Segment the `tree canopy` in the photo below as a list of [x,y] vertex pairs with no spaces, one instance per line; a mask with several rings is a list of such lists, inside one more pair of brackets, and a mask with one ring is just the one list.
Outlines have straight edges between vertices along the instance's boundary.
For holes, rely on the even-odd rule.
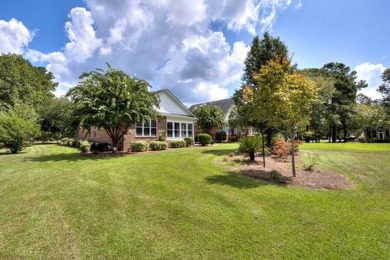
[[218,128],[222,127],[225,123],[224,116],[222,110],[218,107],[211,105],[202,105],[197,107],[196,107],[194,111],[193,112],[194,114],[197,118],[197,124],[202,130],[204,132],[211,134],[211,130],[214,128]]
[[[300,128],[305,126],[309,120],[313,105],[317,101],[318,90],[314,83],[301,72],[292,69],[290,61],[285,58],[277,58],[270,61],[254,76],[257,83],[256,88],[252,88],[248,87],[244,90],[247,103],[250,108],[250,116],[252,119],[265,122],[266,124],[287,132],[292,143],[292,151],[294,150],[294,141],[296,133]],[[294,153],[292,152],[292,166],[293,175],[296,176]]]
[[157,94],[150,91],[151,86],[144,80],[134,77],[132,78],[121,70],[115,69],[109,65],[106,71],[100,69],[80,75],[81,80],[76,87],[70,89],[67,94],[74,103],[74,110],[73,117],[78,119],[80,126],[89,131],[92,126],[104,129],[112,140],[113,147],[117,147],[122,138],[128,131],[131,125],[148,120],[157,116],[155,108],[159,108],[159,100]]
[[35,110],[40,105],[47,101],[46,100],[55,97],[52,93],[57,85],[57,83],[53,82],[54,78],[51,72],[49,72],[43,67],[35,67],[27,60],[20,55],[12,54],[4,54],[0,56],[0,104],[7,104],[13,106],[17,103],[23,103],[34,106]]

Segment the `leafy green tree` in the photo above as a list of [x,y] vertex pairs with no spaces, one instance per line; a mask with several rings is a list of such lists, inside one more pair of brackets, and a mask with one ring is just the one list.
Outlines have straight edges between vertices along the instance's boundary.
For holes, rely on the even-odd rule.
[[373,141],[372,131],[376,129],[378,126],[382,126],[388,124],[389,124],[389,119],[387,114],[386,109],[383,104],[378,101],[371,100],[369,97],[362,95],[364,94],[358,94],[358,103],[356,106],[356,111],[354,121],[357,126],[358,130],[365,133],[366,141],[370,143]]
[[10,149],[11,153],[15,154],[21,151],[26,147],[32,145],[32,140],[40,134],[39,126],[36,122],[37,120],[37,116],[33,108],[26,105],[21,104],[15,104],[14,108],[3,108],[0,112],[0,143],[2,143],[4,147]]
[[[278,58],[268,62],[255,77],[257,84],[257,88],[246,88],[245,90],[248,104],[253,108],[258,109],[251,109],[250,117],[256,120],[263,121],[267,124],[286,131],[290,138],[292,151],[295,151],[295,138],[297,131],[308,123],[313,105],[317,101],[318,89],[310,79],[306,77],[304,73],[293,70],[290,61],[285,58],[281,60]],[[295,160],[294,152],[292,154],[292,168],[293,176],[296,177]]]
[[327,111],[332,119],[330,128],[331,132],[332,142],[336,142],[337,134],[337,120],[339,120],[343,131],[343,139],[346,143],[348,132],[348,125],[353,118],[353,114],[355,110],[357,91],[367,86],[367,84],[363,81],[356,82],[357,77],[355,71],[351,71],[349,67],[341,63],[332,62],[324,65],[322,69],[326,74],[334,80],[334,88],[335,90],[330,100]]
[[49,72],[43,67],[35,67],[20,55],[12,54],[2,54],[0,57],[0,104],[7,104],[13,106],[17,103],[24,103],[32,106],[36,108],[40,105],[44,104],[46,101],[54,96],[51,91],[54,91],[57,83],[53,82],[54,77],[51,72]]
[[378,92],[382,94],[382,102],[389,113],[390,111],[390,68],[388,68],[382,73],[382,77],[383,83],[379,86],[378,91]]
[[211,132],[213,128],[219,128],[223,127],[225,123],[224,118],[224,116],[222,110],[218,107],[211,105],[203,105],[196,107],[194,111],[193,112],[194,114],[197,118],[197,124],[202,130],[202,131],[211,135]]
[[41,129],[43,137],[46,136],[49,138],[59,138],[62,136],[72,136],[71,127],[71,123],[73,122],[72,115],[73,104],[69,99],[65,97],[55,98],[50,99],[46,102],[44,107],[39,107],[38,112],[40,116],[40,121]]
[[113,147],[117,147],[122,138],[128,131],[130,127],[138,122],[143,122],[149,119],[157,116],[155,108],[159,106],[159,100],[157,94],[149,91],[150,87],[149,83],[144,80],[134,77],[132,78],[121,70],[115,69],[108,65],[108,69],[105,71],[101,69],[87,73],[82,74],[80,78],[81,80],[77,86],[69,90],[68,95],[74,103],[73,117],[79,121],[81,126],[89,131],[92,126],[104,129],[111,139]]
[[262,142],[264,146],[266,143],[269,147],[271,145],[272,135],[276,133],[275,129],[267,125],[265,121],[255,121],[247,116],[250,112],[248,106],[246,105],[244,89],[247,87],[256,88],[258,83],[255,79],[255,74],[259,72],[263,66],[271,60],[273,60],[277,57],[281,58],[287,58],[288,54],[287,46],[277,37],[277,38],[272,37],[268,32],[265,32],[261,41],[257,35],[253,40],[250,51],[249,52],[244,63],[244,73],[242,79],[243,83],[241,87],[235,91],[233,97],[239,116],[245,120],[245,126],[253,126],[260,130],[264,139],[265,135],[267,138],[266,142]]

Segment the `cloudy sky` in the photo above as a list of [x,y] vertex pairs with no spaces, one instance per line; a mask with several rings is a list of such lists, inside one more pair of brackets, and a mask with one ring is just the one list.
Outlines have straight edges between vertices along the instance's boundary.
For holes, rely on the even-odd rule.
[[106,62],[132,75],[148,80],[155,90],[168,88],[187,105],[229,97],[240,84],[244,60],[253,37],[267,31],[284,41],[299,68],[321,67],[328,62],[342,62],[357,71],[359,78],[367,81],[370,87],[363,91],[374,99],[379,97],[375,90],[381,82],[380,77],[382,71],[390,66],[390,1],[386,0],[315,0],[125,0],[68,0],[64,1],[42,0],[0,0],[0,53],[19,53],[36,65],[44,66],[53,73],[60,84],[55,93],[60,96],[77,83],[80,73],[106,67]]

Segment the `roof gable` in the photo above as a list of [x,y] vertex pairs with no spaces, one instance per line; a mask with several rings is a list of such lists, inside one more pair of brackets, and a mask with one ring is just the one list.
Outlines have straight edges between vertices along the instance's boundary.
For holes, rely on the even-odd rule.
[[220,108],[224,114],[225,118],[228,115],[231,109],[234,105],[234,101],[232,98],[228,98],[228,99],[219,100],[210,102],[203,103],[192,105],[189,109],[192,113],[197,107],[201,106],[206,105],[212,105]]
[[195,118],[195,117],[182,102],[171,93],[168,89],[164,89],[156,92],[158,95],[160,99],[160,108],[156,109],[160,114],[166,115],[170,114],[171,115],[175,115],[191,117]]

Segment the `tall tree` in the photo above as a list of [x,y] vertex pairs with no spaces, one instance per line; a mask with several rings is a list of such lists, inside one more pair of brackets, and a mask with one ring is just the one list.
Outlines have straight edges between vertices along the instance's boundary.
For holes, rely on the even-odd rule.
[[38,112],[40,116],[40,120],[41,129],[43,136],[58,138],[62,136],[70,136],[71,132],[69,128],[71,128],[71,123],[73,120],[71,116],[73,107],[73,105],[69,99],[65,97],[60,98],[53,98],[46,101],[44,106],[39,107],[37,112]]
[[194,114],[197,118],[197,124],[202,130],[202,131],[212,135],[211,131],[212,131],[213,128],[219,128],[223,127],[225,122],[224,120],[224,116],[222,110],[218,107],[211,105],[202,105],[197,107],[196,107],[194,111],[193,112]]
[[294,154],[295,148],[295,143],[294,143],[296,132],[307,124],[309,120],[313,105],[317,101],[318,90],[312,81],[306,77],[304,73],[293,70],[290,61],[285,58],[280,59],[278,58],[268,62],[255,77],[257,84],[256,88],[247,87],[246,90],[247,103],[253,108],[259,109],[251,109],[250,117],[255,120],[264,121],[270,125],[280,129],[286,130],[290,138],[292,149],[292,168],[293,176],[296,177],[295,158]]
[[[244,73],[242,79],[243,82],[242,87],[236,90],[233,96],[237,110],[237,112],[241,118],[245,119],[245,126],[252,126],[257,128],[262,132],[262,137],[267,136],[267,140],[262,142],[263,146],[263,155],[264,157],[264,147],[266,143],[269,147],[271,144],[272,135],[275,133],[275,129],[267,125],[265,121],[254,120],[248,117],[249,111],[250,108],[246,105],[244,89],[248,87],[251,88],[256,88],[258,83],[255,78],[255,74],[259,72],[263,66],[271,60],[273,60],[279,57],[278,59],[287,58],[288,54],[288,50],[286,46],[278,37],[276,38],[272,37],[268,32],[265,32],[261,41],[257,35],[253,40],[250,51],[249,52],[244,63]],[[264,168],[265,166],[265,161],[263,157]]]
[[159,100],[157,94],[149,91],[150,87],[149,83],[144,80],[134,77],[132,78],[121,70],[115,69],[109,65],[106,71],[100,69],[87,73],[82,74],[80,78],[81,80],[77,86],[69,90],[68,95],[74,103],[74,110],[73,117],[78,119],[82,127],[90,131],[92,126],[103,128],[112,140],[112,146],[116,147],[132,125],[138,122],[144,122],[149,119],[157,116],[155,108],[159,106]]
[[333,119],[330,126],[331,132],[332,142],[336,142],[337,134],[337,119],[339,119],[343,132],[343,139],[346,143],[348,132],[348,127],[349,122],[353,116],[353,112],[355,111],[354,107],[356,104],[356,99],[357,91],[367,86],[367,84],[363,81],[357,81],[356,73],[355,71],[351,71],[349,67],[341,63],[332,62],[324,65],[322,69],[329,76],[334,80],[334,86],[335,90],[328,107],[328,112],[332,117]]
[[387,68],[382,74],[382,78],[383,82],[379,87],[377,91],[382,94],[382,102],[386,109],[390,112],[390,68]]
[[51,91],[54,91],[57,83],[53,82],[54,78],[51,72],[48,72],[44,67],[36,67],[34,66],[20,55],[12,54],[4,54],[0,56],[0,104],[7,104],[13,106],[17,103],[24,103],[32,106],[36,108],[41,105],[54,96]]

